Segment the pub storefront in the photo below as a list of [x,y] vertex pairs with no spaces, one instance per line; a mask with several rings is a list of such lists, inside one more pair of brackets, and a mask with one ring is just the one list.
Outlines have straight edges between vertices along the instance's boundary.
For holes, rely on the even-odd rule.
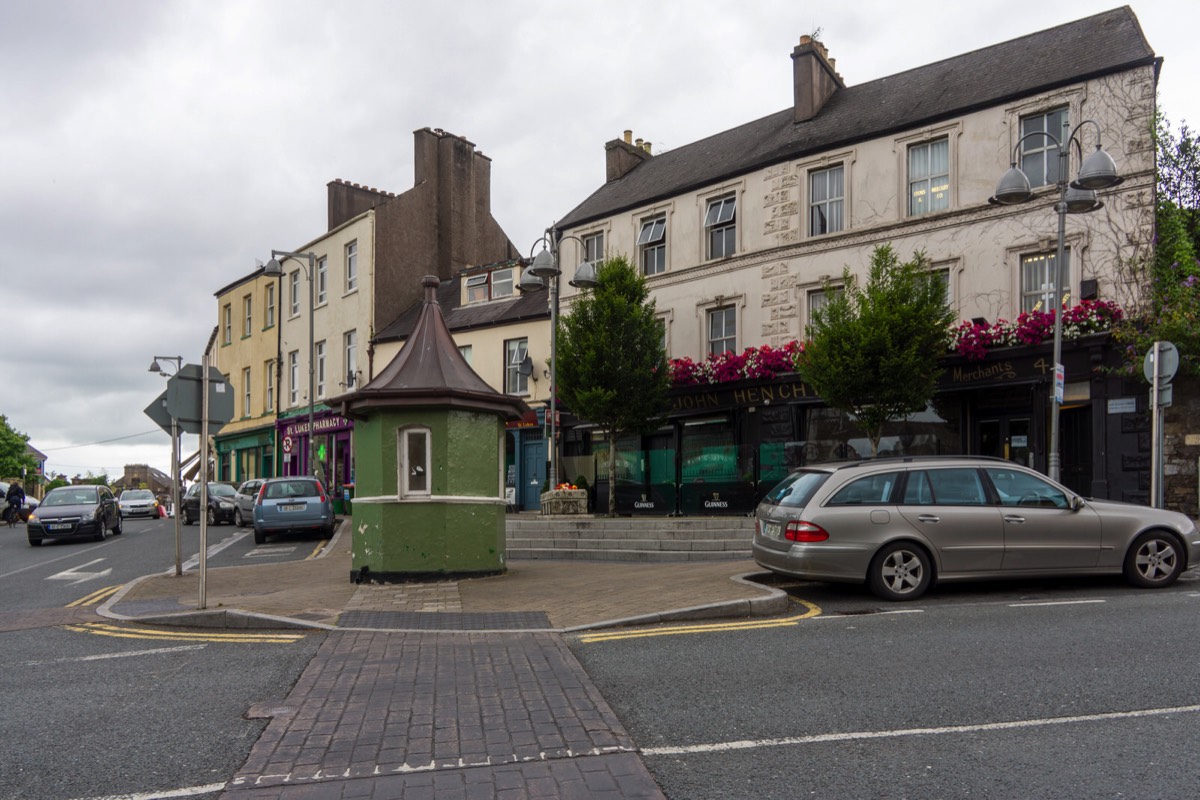
[[[672,388],[667,420],[653,435],[620,439],[614,477],[608,475],[607,442],[603,432],[585,427],[567,431],[563,463],[571,471],[594,474],[594,508],[606,510],[610,487],[615,485],[619,515],[740,515],[752,513],[762,496],[791,470],[808,464],[871,457],[870,441],[846,414],[828,408],[794,373],[763,380]],[[878,457],[969,454],[1002,458],[1045,472],[1053,375],[1048,344],[998,349],[979,362],[948,356],[937,394],[925,410],[886,425],[879,444]],[[1104,333],[1064,343],[1065,386],[1060,415],[1061,483],[1084,496],[1140,501],[1147,499],[1148,402],[1140,383],[1115,373],[1120,360]]]

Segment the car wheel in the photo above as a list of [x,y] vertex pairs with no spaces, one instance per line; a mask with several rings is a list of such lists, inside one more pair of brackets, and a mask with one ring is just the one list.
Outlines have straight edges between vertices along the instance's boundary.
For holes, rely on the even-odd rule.
[[97,532],[94,535],[95,540],[101,542],[105,541],[106,535],[106,527],[103,519],[101,519],[99,523]]
[[123,532],[123,519],[119,514],[118,516],[116,525],[112,529],[112,533],[115,535],[121,535]]
[[868,582],[873,593],[884,599],[896,601],[916,599],[924,594],[932,581],[932,564],[929,556],[923,548],[912,543],[898,542],[883,547],[872,560],[868,575]]
[[258,530],[260,529],[254,528],[254,541],[256,545],[266,544],[266,536],[265,532]]
[[1178,539],[1171,534],[1159,531],[1148,531],[1136,538],[1126,554],[1124,566],[1124,575],[1130,584],[1143,588],[1161,588],[1173,584],[1182,572],[1184,564],[1181,546]]
[[207,525],[211,527],[217,524],[216,516],[214,511],[210,506],[207,510]]
[[183,525],[188,526],[192,525],[192,520],[188,511],[186,507],[181,510],[181,517]]
[[235,525],[240,528],[245,526],[245,521],[240,508],[235,509],[234,519]]

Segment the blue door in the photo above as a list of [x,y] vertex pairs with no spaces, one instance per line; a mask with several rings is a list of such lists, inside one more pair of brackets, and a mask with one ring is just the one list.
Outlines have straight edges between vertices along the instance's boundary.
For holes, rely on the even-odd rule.
[[518,493],[522,510],[540,510],[540,496],[543,484],[546,479],[546,439],[530,439],[522,442],[521,453],[521,464]]

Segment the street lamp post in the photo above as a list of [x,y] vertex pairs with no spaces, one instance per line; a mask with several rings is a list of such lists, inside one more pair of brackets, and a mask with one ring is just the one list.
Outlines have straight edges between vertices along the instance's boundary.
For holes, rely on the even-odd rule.
[[[179,462],[180,456],[178,421],[173,414],[171,420],[172,453],[171,460],[172,488],[171,499],[175,530],[175,576],[182,576],[181,541],[181,532],[179,516],[180,493],[179,478],[180,466]],[[168,377],[179,372],[182,366],[182,356],[154,356],[152,363],[148,371],[161,374]],[[175,366],[175,373],[165,373],[158,361],[173,362]]]
[[[1059,438],[1059,422],[1062,399],[1061,387],[1065,380],[1065,370],[1061,363],[1062,339],[1062,293],[1065,256],[1065,222],[1067,213],[1086,213],[1103,207],[1094,194],[1098,190],[1113,187],[1122,182],[1112,157],[1101,148],[1099,123],[1086,119],[1070,131],[1068,121],[1064,118],[1062,138],[1045,131],[1034,131],[1021,136],[1015,144],[1010,168],[1001,178],[995,195],[988,202],[1001,205],[1013,205],[1029,202],[1034,196],[1029,179],[1017,165],[1019,150],[1025,140],[1035,136],[1046,137],[1058,147],[1058,179],[1059,199],[1055,206],[1058,217],[1057,245],[1053,284],[1054,298],[1054,334],[1053,339],[1054,387],[1051,410],[1048,461],[1048,477],[1059,482],[1061,473]],[[1082,127],[1089,124],[1096,127],[1097,140],[1096,149],[1084,159],[1078,133]],[[1080,173],[1074,181],[1067,182],[1070,148],[1073,142],[1081,159]]]
[[[563,239],[573,239],[585,247],[584,241],[574,236],[563,236],[552,227],[530,247],[530,256],[540,242],[542,249],[523,273],[517,288],[524,292],[537,291],[549,286],[551,319],[549,410],[549,486],[551,490],[557,488],[557,408],[556,357],[559,302],[559,278],[561,274],[558,253],[558,243]],[[595,265],[585,260],[580,263],[570,284],[581,289],[594,288],[597,282],[597,271]]]
[[[308,465],[313,475],[323,480],[315,460],[314,398],[315,400],[314,317],[315,304],[314,297],[314,278],[316,253],[300,253],[272,250],[272,258],[264,268],[264,275],[270,277],[281,277],[284,273],[279,258],[291,258],[297,260],[304,270],[309,286],[309,347],[308,360],[309,364],[308,451]],[[305,267],[303,259],[308,259]]]

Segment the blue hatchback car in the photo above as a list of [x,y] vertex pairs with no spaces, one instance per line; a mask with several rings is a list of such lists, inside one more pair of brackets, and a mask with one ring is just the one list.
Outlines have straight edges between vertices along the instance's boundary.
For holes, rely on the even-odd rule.
[[332,536],[335,520],[330,497],[317,478],[308,476],[267,479],[260,488],[253,507],[253,519],[254,537],[256,544],[265,543],[267,536],[291,532],[317,531],[327,537]]

